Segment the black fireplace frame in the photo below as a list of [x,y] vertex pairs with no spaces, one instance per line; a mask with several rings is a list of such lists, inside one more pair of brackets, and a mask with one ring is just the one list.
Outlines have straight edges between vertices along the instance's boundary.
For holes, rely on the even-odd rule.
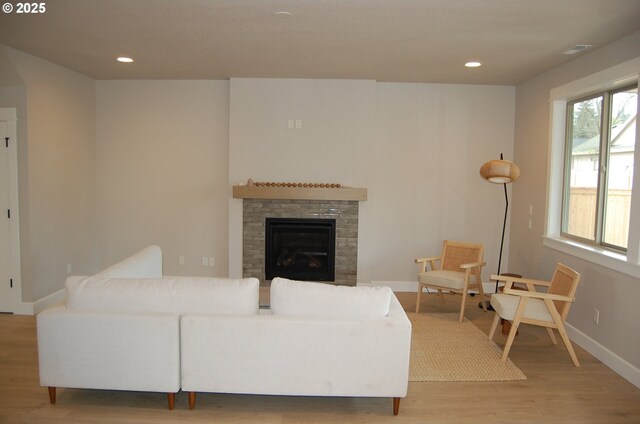
[[[265,280],[271,280],[276,277],[287,278],[304,281],[335,281],[335,263],[336,241],[336,219],[308,218],[265,218]],[[273,233],[275,228],[292,230],[294,229],[314,231],[325,230],[329,236],[329,241],[326,252],[327,256],[326,271],[321,274],[317,272],[307,271],[277,269],[271,253],[275,250]]]

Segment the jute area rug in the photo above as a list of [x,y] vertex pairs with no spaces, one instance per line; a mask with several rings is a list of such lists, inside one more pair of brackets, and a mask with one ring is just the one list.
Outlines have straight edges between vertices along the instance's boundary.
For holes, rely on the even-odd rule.
[[495,343],[489,340],[487,335],[465,318],[463,323],[458,322],[458,313],[407,313],[412,325],[412,339],[410,361],[409,381],[416,382],[469,382],[526,380],[526,376],[508,359],[503,363],[501,359],[502,351]]

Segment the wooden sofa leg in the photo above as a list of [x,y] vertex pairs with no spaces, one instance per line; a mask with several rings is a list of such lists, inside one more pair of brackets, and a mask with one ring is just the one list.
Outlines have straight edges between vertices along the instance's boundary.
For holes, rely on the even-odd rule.
[[188,392],[188,397],[189,409],[191,410],[195,408],[196,394],[195,392]]
[[168,401],[169,410],[174,410],[175,404],[175,398],[176,394],[174,393],[167,393],[167,397]]
[[394,397],[393,400],[393,412],[394,416],[398,415],[399,411],[400,403],[400,397]]
[[52,404],[56,404],[56,387],[48,387],[48,390],[50,402]]

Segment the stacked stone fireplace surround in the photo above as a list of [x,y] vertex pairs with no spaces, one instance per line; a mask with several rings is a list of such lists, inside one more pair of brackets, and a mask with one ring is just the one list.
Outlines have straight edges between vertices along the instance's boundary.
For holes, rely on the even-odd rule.
[[340,285],[355,286],[357,281],[358,216],[358,201],[328,200],[297,200],[275,199],[252,199],[244,198],[243,203],[243,277],[254,277],[259,279],[263,285],[268,283],[265,279],[265,218],[299,218],[336,219],[335,280],[333,284]]

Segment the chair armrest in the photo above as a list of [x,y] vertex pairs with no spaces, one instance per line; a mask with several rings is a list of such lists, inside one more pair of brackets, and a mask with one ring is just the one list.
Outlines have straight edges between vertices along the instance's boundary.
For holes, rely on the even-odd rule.
[[441,260],[441,257],[439,256],[435,256],[431,257],[419,258],[415,259],[415,263],[421,263],[434,261]]
[[510,288],[505,288],[504,294],[514,295],[522,297],[535,298],[544,300],[545,299],[561,301],[568,302],[574,302],[576,297],[571,297],[555,294],[545,293],[533,291],[514,290]]
[[533,284],[533,285],[549,287],[551,282],[540,280],[536,280],[525,278],[521,278],[509,276],[499,275],[491,275],[491,280],[497,280],[501,281],[528,284]]
[[419,272],[424,272],[426,271],[426,267],[427,261],[430,265],[432,270],[436,270],[435,262],[441,260],[441,256],[435,256],[431,257],[419,258],[415,259],[415,263],[421,264],[421,271]]
[[476,263],[472,263],[462,264],[461,263],[460,268],[463,269],[480,268],[486,265],[486,262],[474,262]]

